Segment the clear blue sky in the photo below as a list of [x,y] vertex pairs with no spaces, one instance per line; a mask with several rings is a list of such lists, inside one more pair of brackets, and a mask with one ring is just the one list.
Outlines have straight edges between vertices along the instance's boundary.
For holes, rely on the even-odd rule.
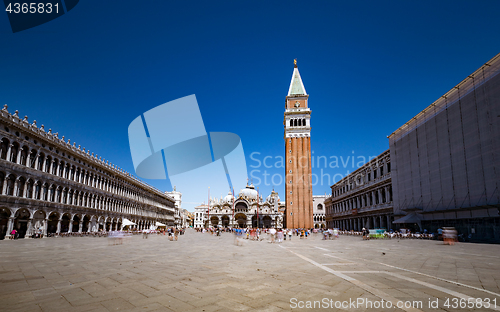
[[[145,111],[169,101],[192,94],[196,94],[207,131],[224,131],[236,133],[241,137],[246,156],[249,176],[261,178],[260,191],[267,196],[272,189],[272,175],[284,175],[284,168],[254,168],[258,163],[249,156],[261,160],[270,155],[274,162],[284,155],[283,125],[284,102],[293,70],[293,59],[297,58],[312,112],[312,148],[315,156],[328,156],[329,164],[314,168],[312,173],[324,178],[312,189],[315,195],[327,192],[335,174],[343,175],[356,169],[360,158],[378,155],[389,147],[387,136],[495,55],[500,52],[499,24],[500,1],[254,1],[123,1],[82,1],[72,10],[63,16],[40,26],[12,34],[6,13],[0,13],[0,102],[38,122],[131,172],[133,168],[128,142],[127,129],[131,121]],[[161,190],[171,190],[169,181],[145,180]],[[340,168],[331,168],[333,156],[338,157]],[[354,155],[356,159],[354,169],[350,158],[346,167],[341,163]],[[283,196],[284,188],[282,183],[274,188]],[[268,186],[263,181],[265,169],[268,175]]]

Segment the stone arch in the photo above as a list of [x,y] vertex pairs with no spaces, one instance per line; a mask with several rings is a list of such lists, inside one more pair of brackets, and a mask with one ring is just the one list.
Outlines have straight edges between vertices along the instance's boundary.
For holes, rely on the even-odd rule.
[[225,215],[223,215],[221,219],[221,223],[223,227],[227,227],[230,226],[230,220],[229,216]]
[[69,232],[70,228],[70,224],[72,221],[72,215],[71,217],[70,213],[64,213],[62,216],[60,224],[60,232],[63,233]]
[[1,171],[0,172],[0,195],[4,193],[4,184],[6,179],[6,175],[5,172]]
[[35,165],[35,169],[42,171],[44,162],[45,160],[45,154],[43,152],[39,152],[38,157],[39,158],[35,159],[36,163]]
[[2,240],[9,234],[8,232],[9,220],[12,215],[12,213],[8,208],[4,207],[3,207],[1,208],[0,209],[0,240]]
[[42,230],[42,234],[46,232],[45,227],[46,229],[46,216],[47,216],[45,211],[41,209],[37,209],[39,210],[34,211],[32,224],[34,232],[37,233]]
[[11,149],[10,153],[9,158],[8,160],[12,162],[17,163],[17,159],[19,148],[19,144],[17,142],[13,142],[11,145]]
[[25,186],[26,190],[25,195],[26,193],[26,198],[34,198],[34,191],[35,181],[31,178],[29,178],[26,182]]
[[36,149],[31,149],[31,150],[28,155],[28,160],[30,161],[27,161],[26,166],[30,167],[31,168],[35,169],[37,163],[36,163],[38,152]]
[[54,211],[49,214],[47,228],[47,233],[51,234],[60,232],[59,231],[58,227],[59,223],[60,215],[58,212]]
[[73,232],[80,232],[80,223],[82,220],[82,218],[80,214],[75,214],[70,222],[71,222],[72,226],[70,228],[72,233]]
[[235,216],[235,218],[236,226],[240,228],[246,228],[247,226],[247,218],[245,214],[243,213],[237,213]]
[[10,143],[10,141],[6,138],[5,137],[1,139],[0,144],[0,157],[1,159],[8,160],[7,157],[9,156],[8,154]]
[[273,223],[273,221],[271,217],[269,216],[264,216],[262,220],[262,225],[260,225],[266,228],[270,228],[274,226]]
[[90,232],[91,226],[90,222],[92,218],[87,215],[83,215],[82,218],[82,227],[81,232]]
[[30,229],[30,224],[31,213],[28,209],[24,208],[23,208],[16,210],[14,217],[14,225],[13,229],[16,229],[18,237],[20,238],[24,238],[28,233]]

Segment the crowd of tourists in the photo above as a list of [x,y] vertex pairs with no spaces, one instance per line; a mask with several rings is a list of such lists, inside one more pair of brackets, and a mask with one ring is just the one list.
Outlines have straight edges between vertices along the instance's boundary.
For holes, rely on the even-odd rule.
[[311,237],[320,237],[323,239],[333,239],[338,237],[338,231],[335,229],[304,229],[300,228],[294,229],[258,228],[241,228],[219,227],[212,227],[210,228],[196,228],[195,230],[200,233],[207,233],[212,235],[219,236],[223,233],[231,233],[235,235],[235,244],[240,245],[240,240],[263,241],[267,241],[271,243],[280,243],[287,240],[291,241],[294,235],[297,239],[307,239]]
[[380,238],[415,239],[436,239],[443,240],[445,244],[453,245],[457,238],[457,231],[453,228],[440,228],[437,233],[431,233],[426,230],[422,232],[417,232],[413,233],[410,229],[401,229],[397,231],[381,229],[368,229],[364,228],[360,231],[333,229],[285,229],[263,228],[241,228],[219,227],[211,227],[209,228],[196,228],[195,230],[200,233],[208,233],[212,235],[219,236],[223,233],[231,233],[235,235],[235,242],[238,246],[240,240],[263,241],[267,241],[271,243],[280,243],[287,240],[291,241],[293,236],[299,239],[307,239],[312,236],[315,238],[319,236],[324,240],[329,240],[337,238],[341,235],[360,236],[364,240]]

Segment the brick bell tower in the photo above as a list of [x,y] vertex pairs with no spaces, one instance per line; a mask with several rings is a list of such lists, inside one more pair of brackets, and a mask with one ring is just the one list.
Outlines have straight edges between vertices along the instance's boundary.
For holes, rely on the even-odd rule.
[[313,207],[312,184],[310,135],[311,128],[310,123],[311,111],[308,106],[308,97],[303,84],[297,65],[297,61],[294,59],[294,69],[288,93],[285,103],[284,124],[284,131],[286,162],[285,168],[286,184],[285,188],[286,196],[286,209],[285,224],[286,228],[311,228],[313,225]]

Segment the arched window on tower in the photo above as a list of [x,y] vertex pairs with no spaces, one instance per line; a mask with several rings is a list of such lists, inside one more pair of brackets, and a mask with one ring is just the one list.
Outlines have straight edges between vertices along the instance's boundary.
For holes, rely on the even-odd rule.
[[303,119],[302,125],[305,126],[306,126],[306,119]]
[[293,121],[294,120],[290,119],[290,127],[294,126],[293,125]]
[[295,119],[294,122],[294,126],[297,126],[297,119]]

